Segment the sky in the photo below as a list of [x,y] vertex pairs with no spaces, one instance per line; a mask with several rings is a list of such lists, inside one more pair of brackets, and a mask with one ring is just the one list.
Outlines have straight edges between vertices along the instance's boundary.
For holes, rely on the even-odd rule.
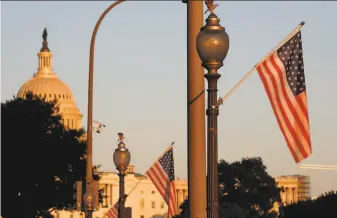
[[[171,142],[175,142],[175,155],[176,175],[181,178],[187,178],[187,132],[186,101],[187,97],[186,38],[186,5],[178,1],[145,2],[137,1],[127,1],[118,6],[107,15],[99,30],[96,41],[94,75],[94,118],[107,126],[102,133],[94,136],[93,158],[94,164],[102,164],[101,169],[105,171],[115,171],[112,156],[117,144],[117,132],[123,132],[126,137],[125,142],[131,152],[132,158],[131,162],[138,173],[144,173]],[[313,154],[301,163],[306,164],[322,164],[337,165],[337,29],[335,28],[337,19],[337,2],[235,2],[219,1],[216,12],[230,38],[230,48],[223,67],[218,71],[223,75],[218,82],[220,96],[224,95],[258,62],[302,21],[306,22],[302,29],[302,37],[311,135]],[[31,78],[36,71],[38,62],[37,55],[41,47],[43,29],[47,26],[49,47],[53,53],[53,70],[71,89],[77,104],[83,114],[83,127],[87,124],[87,92],[90,38],[96,22],[101,14],[111,2],[78,1],[74,2],[5,2],[1,1],[1,102],[11,99],[17,92],[22,84]],[[255,71],[220,107],[219,126],[219,158],[231,162],[246,157],[262,157],[269,173],[273,176],[296,174],[310,175],[311,179],[311,193],[313,197],[330,190],[337,190],[337,171],[325,171],[300,169],[291,156],[277,123],[261,81]]]

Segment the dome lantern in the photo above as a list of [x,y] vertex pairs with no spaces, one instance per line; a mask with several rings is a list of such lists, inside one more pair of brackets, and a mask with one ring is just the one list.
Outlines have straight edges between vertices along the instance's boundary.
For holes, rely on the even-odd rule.
[[52,69],[52,53],[48,47],[47,36],[47,31],[45,27],[42,35],[43,39],[42,47],[38,55],[38,72],[35,73],[32,79],[29,80],[22,85],[17,94],[17,98],[26,98],[27,91],[33,94],[45,99],[47,101],[57,101],[56,105],[55,112],[62,115],[63,124],[68,128],[73,129],[80,129],[82,126],[82,116],[79,109],[77,107],[71,91],[69,87],[65,83],[59,79]]

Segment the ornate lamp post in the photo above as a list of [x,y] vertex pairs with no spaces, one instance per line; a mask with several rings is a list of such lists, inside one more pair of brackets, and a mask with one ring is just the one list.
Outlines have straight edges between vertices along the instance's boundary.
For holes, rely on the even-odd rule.
[[131,157],[129,150],[126,148],[124,142],[123,144],[123,140],[124,138],[123,133],[118,133],[119,137],[119,141],[118,147],[115,151],[113,155],[113,160],[117,170],[120,172],[118,174],[120,179],[119,184],[120,182],[119,189],[119,201],[118,214],[118,218],[120,218],[124,217],[125,205],[125,191],[124,180],[126,173],[126,171],[129,165]]
[[93,194],[90,192],[88,192],[84,195],[83,200],[84,201],[86,208],[86,218],[92,218],[92,214],[94,210],[94,206],[95,198]]
[[219,188],[218,177],[218,148],[217,143],[218,139],[217,134],[217,117],[219,113],[218,107],[216,106],[217,102],[217,82],[221,75],[216,71],[221,67],[229,49],[229,38],[227,33],[225,32],[225,28],[219,25],[220,19],[215,15],[213,11],[216,6],[207,4],[208,8],[211,13],[206,20],[206,25],[202,27],[197,37],[196,45],[199,56],[202,62],[202,66],[208,70],[207,74],[205,76],[208,82],[208,104],[206,112],[207,118],[207,196],[207,218],[219,218],[218,192]]

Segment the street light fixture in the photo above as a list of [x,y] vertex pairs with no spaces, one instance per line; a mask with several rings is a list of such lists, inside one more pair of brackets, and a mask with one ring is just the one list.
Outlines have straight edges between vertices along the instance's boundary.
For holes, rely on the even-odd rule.
[[83,196],[83,200],[85,204],[86,208],[86,218],[91,218],[92,216],[92,214],[94,210],[94,205],[95,199],[94,195],[90,192],[88,192]]
[[124,184],[125,184],[124,180],[126,173],[126,171],[129,165],[131,158],[130,152],[129,151],[125,146],[123,139],[124,138],[122,133],[118,133],[119,137],[120,137],[118,147],[115,151],[113,155],[113,160],[117,170],[119,171],[118,176],[119,174],[119,184],[120,182],[119,189],[119,201],[118,214],[118,218],[120,218],[124,217],[125,207],[125,188]]
[[223,62],[229,49],[229,38],[225,30],[226,29],[219,24],[220,19],[214,14],[213,10],[215,7],[212,8],[208,7],[211,13],[206,20],[206,25],[199,30],[201,30],[198,35],[196,44],[197,48],[197,51],[202,62],[202,66],[208,70],[207,74],[205,76],[208,82],[208,104],[206,112],[207,118],[207,196],[207,218],[219,218],[218,192],[219,188],[218,175],[218,148],[217,117],[219,114],[218,106],[213,106],[217,104],[217,82],[221,75],[216,71],[223,66]]

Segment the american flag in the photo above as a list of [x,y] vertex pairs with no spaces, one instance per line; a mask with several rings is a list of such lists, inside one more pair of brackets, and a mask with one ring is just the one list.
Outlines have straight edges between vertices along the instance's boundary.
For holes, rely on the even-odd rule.
[[147,172],[147,175],[153,183],[161,195],[168,206],[168,217],[170,218],[177,214],[176,199],[175,177],[174,168],[173,147],[171,144],[164,153],[159,158]]
[[[118,211],[119,205],[119,201],[117,201],[115,205],[108,210],[106,214],[108,218],[118,218]],[[124,195],[124,200],[126,199],[127,195]]]
[[256,66],[256,68],[262,81],[271,104],[280,128],[283,134],[290,151],[296,163],[300,162],[312,154],[309,126],[308,109],[307,102],[306,87],[304,71],[303,56],[301,33],[299,30],[277,50],[269,55],[266,59]]

